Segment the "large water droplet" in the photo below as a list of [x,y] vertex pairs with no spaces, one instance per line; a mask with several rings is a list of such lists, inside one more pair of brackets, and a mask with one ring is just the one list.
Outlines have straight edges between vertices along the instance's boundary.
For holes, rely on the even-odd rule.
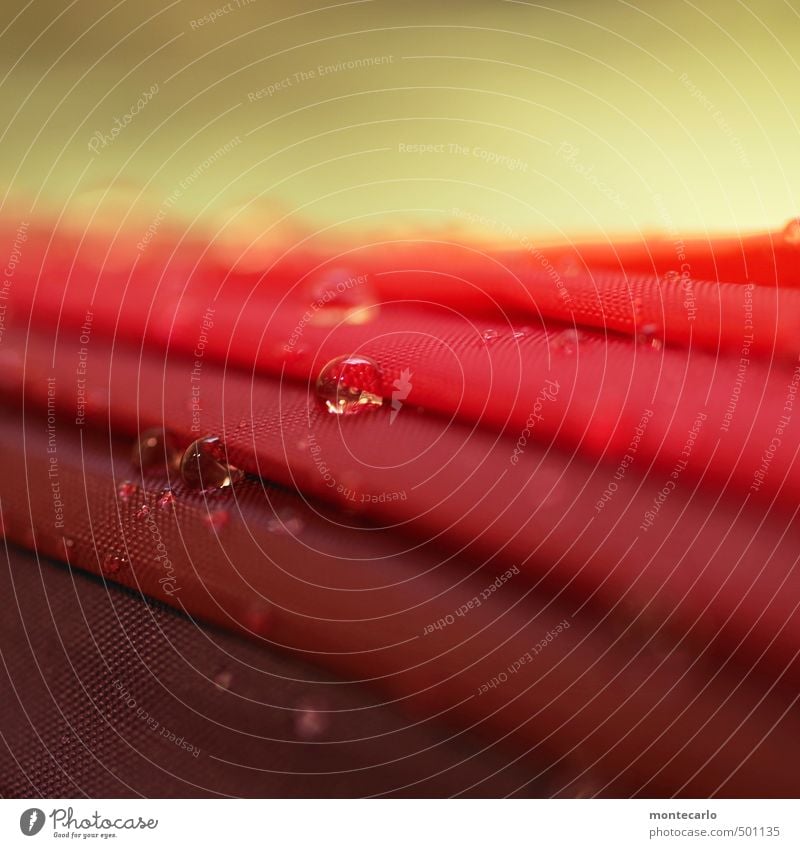
[[212,490],[225,488],[240,480],[243,476],[243,472],[229,464],[227,460],[227,452],[223,443],[219,437],[210,436],[199,439],[192,443],[183,455],[180,468],[183,481],[191,488],[206,490]]
[[329,362],[321,371],[316,384],[317,395],[330,413],[340,415],[352,415],[367,410],[374,410],[382,405],[383,380],[379,366],[370,358],[358,355],[339,357]]
[[786,243],[792,245],[800,245],[800,218],[795,218],[788,222],[783,231],[783,238]]
[[181,456],[177,443],[176,437],[168,431],[158,428],[151,428],[143,432],[132,450],[132,462],[134,466],[143,470],[157,468],[165,468],[171,470],[177,470]]
[[147,504],[143,504],[136,514],[137,519],[145,519],[149,516],[150,512],[150,508]]
[[482,332],[481,337],[484,344],[489,344],[495,340],[499,337],[499,332],[495,329],[487,329]]

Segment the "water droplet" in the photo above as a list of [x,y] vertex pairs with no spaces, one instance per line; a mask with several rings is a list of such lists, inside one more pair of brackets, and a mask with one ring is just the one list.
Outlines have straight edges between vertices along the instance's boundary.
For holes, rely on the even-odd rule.
[[150,513],[150,508],[147,504],[143,504],[136,514],[137,519],[145,519]]
[[117,575],[128,563],[127,557],[126,557],[115,552],[108,552],[104,558],[101,567],[103,573],[109,575]]
[[70,549],[74,548],[75,544],[75,540],[69,537],[63,537],[63,543],[66,549]]
[[382,374],[378,365],[371,359],[364,356],[355,355],[339,357],[329,362],[321,371],[316,384],[317,395],[330,413],[340,415],[350,415],[380,407],[383,402],[382,392],[383,386]]
[[788,222],[783,231],[783,238],[786,243],[792,245],[800,245],[800,218],[795,218]]
[[571,329],[566,329],[551,336],[550,344],[551,348],[560,354],[570,356],[574,355],[579,345],[581,339],[581,335],[577,330]]
[[230,522],[230,515],[228,511],[223,509],[218,509],[206,513],[203,517],[203,522],[208,529],[215,534],[222,530]]
[[230,465],[227,461],[227,452],[222,440],[218,437],[211,436],[199,439],[192,443],[183,455],[180,468],[182,479],[189,487],[206,491],[227,488],[240,480],[244,476],[242,471]]
[[486,344],[488,344],[495,340],[499,337],[499,332],[495,329],[487,329],[482,332],[481,337],[482,341]]
[[124,481],[117,486],[117,494],[120,501],[127,502],[137,491],[137,487],[132,481]]
[[298,703],[294,711],[293,723],[295,736],[302,741],[316,741],[322,738],[328,730],[329,724],[329,715],[323,711],[320,704],[309,700],[305,700]]
[[175,436],[168,431],[158,428],[152,428],[143,432],[132,450],[132,462],[134,466],[143,470],[157,468],[164,468],[172,470],[177,470],[180,460],[180,453]]
[[218,672],[213,679],[214,684],[218,687],[225,690],[229,690],[233,680],[233,674],[228,670],[225,669]]
[[162,492],[157,501],[157,506],[161,509],[168,509],[172,508],[175,502],[175,496],[171,489],[164,489]]
[[669,284],[673,285],[680,281],[681,275],[678,271],[673,270],[669,270],[661,277],[660,282],[663,284]]
[[311,324],[318,326],[335,326],[341,324],[359,325],[373,320],[379,313],[371,292],[366,274],[358,274],[349,268],[339,267],[325,270],[313,276],[306,286],[307,295],[311,308]]
[[530,330],[527,328],[521,328],[514,331],[512,335],[515,340],[518,340],[526,337],[530,334]]

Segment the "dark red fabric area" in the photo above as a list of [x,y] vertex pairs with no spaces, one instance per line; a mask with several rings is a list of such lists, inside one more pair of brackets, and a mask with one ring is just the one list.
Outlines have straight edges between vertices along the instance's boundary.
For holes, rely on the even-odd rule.
[[[389,532],[355,534],[295,497],[252,480],[207,497],[176,487],[174,503],[164,510],[156,502],[167,480],[163,477],[134,478],[126,445],[86,431],[76,437],[59,421],[59,492],[63,501],[63,530],[53,520],[52,467],[47,454],[47,431],[43,418],[4,416],[0,419],[0,459],[6,472],[0,493],[7,536],[101,574],[109,554],[125,560],[113,573],[113,580],[150,596],[162,597],[208,620],[239,628],[268,647],[279,646],[338,670],[343,679],[371,684],[391,704],[422,721],[436,718],[515,752],[534,781],[543,763],[568,766],[571,785],[590,778],[593,794],[792,795],[797,789],[793,770],[785,768],[800,741],[792,697],[782,694],[778,675],[743,673],[728,663],[708,663],[619,616],[573,609],[561,600],[522,585],[516,574],[463,617],[452,614],[486,589],[497,574],[468,561],[451,561],[428,546],[409,553],[402,539]],[[152,524],[167,548],[174,581],[165,593],[165,565],[157,559]],[[562,629],[532,660],[506,671],[560,624]],[[256,768],[264,764],[254,748],[240,759]],[[122,472],[133,477],[121,494],[114,485]],[[146,661],[156,647],[134,645]],[[226,512],[226,522],[207,522],[220,511]],[[450,615],[452,625],[429,628]],[[147,621],[150,606],[140,606],[138,613]],[[23,442],[24,453],[6,446]],[[183,692],[180,676],[171,691]],[[125,655],[114,661],[126,669]],[[106,674],[97,662],[94,674]]]
[[6,608],[0,622],[3,697],[0,701],[0,793],[4,798],[215,797],[347,797],[546,796],[560,791],[571,782],[563,768],[522,767],[514,753],[483,744],[441,721],[414,722],[361,685],[351,684],[310,664],[189,620],[156,601],[7,546],[0,581]]

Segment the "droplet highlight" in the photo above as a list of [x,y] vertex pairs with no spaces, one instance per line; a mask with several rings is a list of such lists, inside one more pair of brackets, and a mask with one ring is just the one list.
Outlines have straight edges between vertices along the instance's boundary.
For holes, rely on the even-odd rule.
[[365,356],[354,355],[339,357],[330,361],[321,371],[316,383],[317,396],[331,414],[344,415],[351,415],[379,408],[383,403],[383,382],[381,370],[375,361]]

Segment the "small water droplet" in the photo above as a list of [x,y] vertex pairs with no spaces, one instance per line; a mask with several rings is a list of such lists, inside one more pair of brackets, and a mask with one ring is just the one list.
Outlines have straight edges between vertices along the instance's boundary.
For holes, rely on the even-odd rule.
[[168,509],[172,508],[175,502],[175,496],[171,489],[164,489],[162,492],[157,501],[157,506],[161,509]]
[[521,328],[514,331],[512,335],[515,340],[518,340],[527,337],[530,333],[529,328]]
[[680,281],[681,275],[678,271],[672,270],[668,270],[660,279],[661,284],[669,284],[673,285]]
[[104,574],[111,575],[117,575],[128,563],[127,557],[124,556],[115,552],[108,552],[105,556],[102,563],[101,568]]
[[796,245],[800,245],[800,218],[795,218],[788,222],[783,231],[783,238],[786,243],[794,246]]
[[481,337],[482,341],[486,344],[488,344],[495,340],[499,337],[499,332],[495,329],[487,329],[482,332]]
[[226,488],[241,480],[244,475],[242,471],[230,465],[227,461],[227,451],[220,437],[211,436],[196,440],[187,449],[182,459],[180,468],[182,479],[189,487],[208,491]]
[[63,542],[64,546],[68,549],[74,548],[75,544],[75,540],[70,537],[63,537]]
[[659,329],[657,325],[653,323],[648,323],[641,326],[636,337],[636,343],[659,351],[663,346],[662,340],[658,336]]
[[136,514],[137,519],[145,519],[150,513],[150,508],[147,504],[143,504]]
[[216,674],[213,679],[214,684],[218,687],[225,690],[229,690],[233,680],[233,675],[229,670],[223,669]]
[[230,522],[230,515],[228,511],[223,509],[218,509],[206,513],[203,517],[203,522],[208,529],[215,534],[222,530]]
[[134,466],[143,470],[157,468],[165,468],[171,470],[177,470],[181,456],[176,437],[170,432],[160,428],[151,428],[142,433],[133,448],[132,457],[132,462]]
[[267,528],[270,533],[277,535],[295,536],[303,530],[304,526],[303,520],[292,511],[287,510],[279,513],[269,519],[267,523]]
[[293,722],[295,736],[302,741],[316,741],[322,738],[326,733],[330,724],[328,713],[323,711],[321,703],[304,699],[296,705]]
[[581,335],[577,330],[571,329],[566,329],[551,336],[550,345],[553,350],[563,355],[572,356],[577,350],[581,339]]
[[350,415],[379,408],[383,402],[382,392],[383,386],[382,374],[378,365],[371,359],[364,356],[355,355],[339,357],[329,362],[320,372],[316,385],[317,395],[330,413],[340,415]]
[[137,491],[137,485],[130,481],[124,481],[117,486],[117,494],[120,501],[127,502]]

